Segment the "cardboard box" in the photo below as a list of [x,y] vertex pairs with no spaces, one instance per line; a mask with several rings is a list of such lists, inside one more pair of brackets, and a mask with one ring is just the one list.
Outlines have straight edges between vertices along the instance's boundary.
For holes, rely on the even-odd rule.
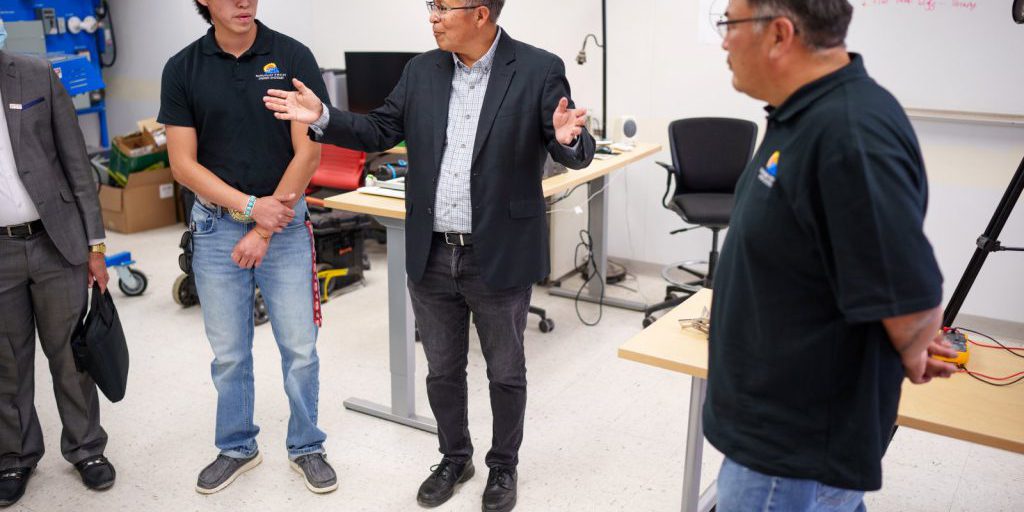
[[161,165],[166,168],[169,164],[166,145],[166,134],[164,125],[158,123],[153,119],[137,121],[139,131],[131,134],[114,137],[112,146],[110,169],[124,177],[133,172],[137,172]]
[[99,194],[101,208],[105,228],[118,233],[132,233],[176,224],[176,206],[173,177],[169,168],[163,168],[129,174],[125,188],[102,185]]
[[155,117],[138,121],[137,122],[137,126],[139,131],[147,135],[157,147],[159,149],[166,150],[166,126],[157,122]]

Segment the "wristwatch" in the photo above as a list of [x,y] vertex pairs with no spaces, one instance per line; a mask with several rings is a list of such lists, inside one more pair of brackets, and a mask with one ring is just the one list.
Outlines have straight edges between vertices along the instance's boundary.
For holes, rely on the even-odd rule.
[[105,254],[106,252],[106,247],[105,243],[102,242],[95,245],[90,246],[90,252],[93,253]]

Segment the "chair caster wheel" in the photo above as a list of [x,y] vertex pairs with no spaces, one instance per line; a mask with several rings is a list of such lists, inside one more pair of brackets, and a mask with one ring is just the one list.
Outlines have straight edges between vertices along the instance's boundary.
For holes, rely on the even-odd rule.
[[548,333],[554,330],[555,326],[554,322],[549,318],[545,318],[539,322],[539,328],[542,333]]

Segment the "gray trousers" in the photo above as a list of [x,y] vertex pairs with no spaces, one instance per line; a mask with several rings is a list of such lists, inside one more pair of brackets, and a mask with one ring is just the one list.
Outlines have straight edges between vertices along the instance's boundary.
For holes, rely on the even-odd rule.
[[99,408],[96,385],[89,376],[76,370],[69,338],[87,301],[88,265],[71,266],[63,257],[45,232],[25,240],[0,236],[0,469],[35,466],[44,453],[42,433],[34,405],[34,366],[36,330],[49,364],[58,411],[63,425],[61,448],[64,458],[73,464],[104,452],[107,436],[99,422]]

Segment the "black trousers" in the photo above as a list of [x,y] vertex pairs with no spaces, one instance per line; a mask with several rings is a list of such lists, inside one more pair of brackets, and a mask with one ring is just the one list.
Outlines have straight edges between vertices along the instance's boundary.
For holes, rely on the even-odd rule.
[[63,426],[60,446],[64,458],[72,463],[103,453],[108,437],[100,425],[99,403],[95,384],[89,376],[76,370],[70,343],[71,334],[87,301],[87,265],[70,266],[44,232],[27,239],[0,237],[0,469],[35,466],[44,453],[42,433],[34,405],[34,373],[35,343],[37,330],[43,352],[48,359],[57,406]]
[[428,364],[427,392],[431,408],[438,425],[440,453],[459,464],[472,458],[473,448],[468,428],[467,363],[470,319],[472,314],[487,366],[493,423],[492,446],[486,457],[487,466],[516,466],[523,437],[527,384],[523,342],[532,286],[503,290],[491,290],[483,283],[473,248],[451,246],[435,239],[422,281],[408,283],[417,325]]

